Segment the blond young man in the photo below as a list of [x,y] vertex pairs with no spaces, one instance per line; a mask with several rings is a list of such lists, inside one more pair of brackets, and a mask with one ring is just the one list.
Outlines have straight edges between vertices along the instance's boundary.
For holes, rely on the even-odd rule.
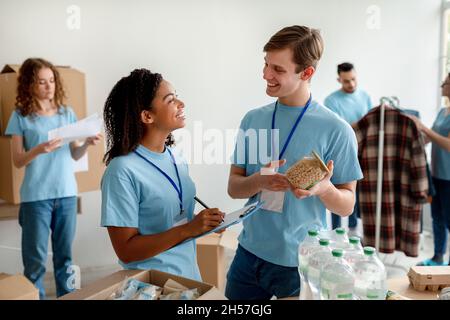
[[[310,81],[314,74],[323,51],[323,41],[318,31],[304,26],[293,26],[284,28],[275,34],[263,48],[266,53],[263,77],[267,81],[266,93],[277,100],[270,104],[250,111],[244,116],[240,127],[243,134],[249,130],[268,130],[267,140],[256,134],[258,150],[254,150],[248,136],[242,135],[238,136],[229,178],[228,193],[233,198],[248,199],[248,204],[264,199],[265,207],[244,221],[244,227],[239,237],[239,246],[227,277],[226,296],[230,299],[270,299],[273,295],[279,298],[299,295],[300,283],[298,272],[298,247],[309,229],[326,228],[326,208],[344,217],[351,214],[354,206],[356,180],[361,179],[362,174],[357,157],[357,143],[352,127],[335,114],[311,98]],[[326,161],[330,173],[310,190],[294,189],[283,173],[298,160],[315,150]],[[272,167],[278,167],[278,173],[268,175],[261,170],[267,163],[250,161],[264,144],[272,146]],[[275,132],[278,132],[279,146],[274,143]]]

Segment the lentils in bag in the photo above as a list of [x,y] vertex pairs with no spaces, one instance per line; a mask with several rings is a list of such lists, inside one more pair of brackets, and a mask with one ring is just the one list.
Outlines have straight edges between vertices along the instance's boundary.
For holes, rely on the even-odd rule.
[[329,172],[327,167],[316,152],[313,150],[311,156],[307,156],[303,158],[297,162],[286,171],[286,177],[294,187],[302,189],[307,190],[311,188],[318,182],[324,178]]

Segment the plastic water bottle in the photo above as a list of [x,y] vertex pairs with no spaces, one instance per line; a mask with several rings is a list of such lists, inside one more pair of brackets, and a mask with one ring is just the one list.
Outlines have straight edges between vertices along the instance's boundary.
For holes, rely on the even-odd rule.
[[308,281],[312,294],[315,299],[320,299],[320,277],[321,269],[331,258],[331,251],[329,247],[329,239],[319,239],[319,246],[316,250],[312,252],[309,258],[308,265]]
[[344,228],[337,228],[334,230],[333,239],[333,243],[330,244],[333,249],[336,248],[340,248],[344,249],[348,247],[349,241],[349,239]]
[[364,247],[364,251],[365,259],[355,263],[354,267],[355,277],[355,293],[361,300],[385,300],[387,291],[387,278],[385,266],[382,263],[377,256],[375,248],[371,247]]
[[323,268],[320,277],[321,299],[326,300],[354,300],[354,287],[355,279],[353,270],[349,264],[343,259],[343,249],[333,249],[332,254],[333,257],[331,261],[326,264]]
[[344,250],[344,259],[349,263],[351,267],[354,267],[354,264],[358,261],[364,258],[364,254],[363,249],[360,242],[360,238],[355,236],[356,237],[350,237],[349,240],[349,245]]
[[308,234],[304,240],[300,243],[298,251],[299,259],[299,266],[298,268],[300,276],[304,278],[306,282],[308,278],[308,261],[311,253],[319,247],[318,231],[314,230],[308,230]]

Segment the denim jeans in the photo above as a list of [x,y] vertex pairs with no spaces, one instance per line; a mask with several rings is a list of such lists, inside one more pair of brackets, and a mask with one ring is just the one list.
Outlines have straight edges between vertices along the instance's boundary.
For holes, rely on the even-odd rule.
[[[357,219],[359,216],[359,201],[358,192],[356,189],[355,196],[356,200],[353,212],[349,217],[348,215],[348,227],[351,228],[356,228],[357,226]],[[331,213],[332,227],[333,230],[337,228],[341,227],[341,218],[338,214]]]
[[433,197],[431,205],[432,223],[433,228],[434,244],[434,254],[443,256],[446,252],[447,240],[448,235],[447,234],[450,229],[450,181],[438,179],[433,177],[433,183],[435,187],[435,194]]
[[294,296],[298,296],[300,292],[300,279],[297,267],[289,267],[273,264],[257,257],[239,245],[227,276],[227,283],[225,291],[226,297],[231,300],[268,300],[274,295],[279,298]]
[[71,246],[75,235],[77,202],[76,197],[61,198],[30,202],[21,203],[19,213],[19,223],[22,228],[22,259],[24,267],[24,274],[39,290],[40,299],[45,299],[45,290],[43,284],[43,280],[45,275],[48,250],[48,241],[51,230],[51,239],[53,254],[53,263],[57,298],[72,291],[69,284],[69,278],[72,274],[67,268],[72,265]]

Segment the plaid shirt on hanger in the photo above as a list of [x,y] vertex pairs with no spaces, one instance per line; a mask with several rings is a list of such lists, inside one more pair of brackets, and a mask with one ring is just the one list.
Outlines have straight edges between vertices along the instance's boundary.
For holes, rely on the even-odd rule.
[[[398,109],[387,106],[385,108],[383,173],[382,201],[379,252],[392,253],[396,250],[403,251],[407,256],[418,257],[420,233],[420,217],[422,210],[422,204],[427,201],[428,185],[426,166],[426,159],[423,138],[413,121]],[[355,125],[355,131],[358,142],[358,158],[365,178],[358,182],[359,198],[359,204],[364,233],[363,245],[375,246],[376,197],[377,191],[378,144],[380,117],[380,107],[375,107]]]

